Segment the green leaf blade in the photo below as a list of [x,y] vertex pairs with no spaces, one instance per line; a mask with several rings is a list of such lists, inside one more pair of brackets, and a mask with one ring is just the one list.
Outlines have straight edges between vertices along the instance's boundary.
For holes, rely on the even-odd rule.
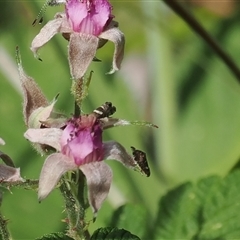
[[159,210],[157,220],[155,226],[155,232],[154,239],[175,239],[179,238],[190,239],[197,233],[198,229],[198,221],[197,223],[198,214],[199,202],[194,191],[193,185],[190,183],[186,183],[171,191],[161,199],[159,206]]
[[73,239],[67,236],[65,236],[67,235],[61,232],[58,232],[54,233],[48,234],[34,240],[73,240]]
[[155,232],[154,239],[199,239],[203,240],[214,239],[228,239],[239,238],[240,234],[240,193],[239,189],[240,181],[240,171],[236,170],[224,178],[213,176],[203,179],[196,183],[185,183],[167,193],[160,201],[157,219],[154,226]]
[[130,232],[123,229],[120,229],[108,227],[106,228],[100,228],[96,230],[93,234],[91,238],[91,240],[140,240],[140,238],[135,235],[131,234]]
[[141,239],[145,239],[146,234],[147,236],[147,231],[150,227],[149,226],[150,222],[147,220],[151,218],[150,217],[148,213],[146,208],[142,205],[139,205],[127,204],[118,208],[113,214],[110,222],[109,225],[112,226],[120,228],[126,229],[132,233],[138,235]]

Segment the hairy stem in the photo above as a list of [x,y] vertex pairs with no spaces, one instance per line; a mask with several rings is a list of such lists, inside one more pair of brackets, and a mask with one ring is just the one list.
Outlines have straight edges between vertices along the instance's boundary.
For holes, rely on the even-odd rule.
[[38,187],[38,182],[39,182],[38,180],[26,179],[25,178],[24,182],[20,181],[10,182],[0,182],[0,186],[3,187],[10,189],[11,187],[15,187],[19,189],[36,190]]
[[177,14],[188,24],[190,28],[202,38],[215,52],[219,57],[225,63],[235,76],[237,79],[239,83],[240,81],[240,69],[232,59],[223,49],[216,41],[214,38],[209,35],[209,34],[194,17],[183,8],[179,2],[180,1],[172,0],[163,0],[165,3],[167,5]]
[[62,179],[62,182],[60,188],[62,195],[64,198],[66,210],[68,217],[67,222],[69,226],[69,231],[68,229],[69,236],[75,239],[76,240],[85,240],[89,239],[89,237],[88,233],[85,229],[86,225],[84,218],[85,214],[85,209],[79,203],[76,199],[69,187],[68,184],[65,179]]
[[5,240],[10,240],[12,239],[9,232],[7,228],[7,220],[4,219],[1,213],[0,214],[0,230],[1,236],[2,238],[0,239]]

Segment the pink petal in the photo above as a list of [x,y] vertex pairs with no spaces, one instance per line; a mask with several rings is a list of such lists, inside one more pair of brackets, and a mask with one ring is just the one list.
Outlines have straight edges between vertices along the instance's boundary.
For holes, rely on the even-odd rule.
[[95,33],[97,35],[99,35],[103,30],[103,29],[107,22],[108,21],[112,19],[112,17],[111,13],[112,7],[108,1],[106,0],[94,0],[95,4],[95,11],[92,11],[91,13],[91,17],[97,27],[95,28],[98,29]]
[[82,130],[81,132],[80,130],[78,136],[71,140],[63,147],[62,152],[67,155],[72,157],[77,165],[81,165],[85,163],[86,163],[86,157],[93,152],[94,148],[93,142],[92,139],[91,132],[88,131],[90,130]]
[[69,0],[66,5],[66,14],[73,30],[74,31],[92,35],[97,36],[102,32],[108,20],[112,18],[111,15],[111,6],[107,0],[97,0],[89,1]]
[[[62,149],[62,153],[65,154],[73,159],[77,165],[80,165],[94,161],[98,161],[102,160],[102,130],[99,124],[95,122],[95,117],[91,118],[90,114],[88,117],[83,116],[79,119],[74,119],[73,122],[69,122],[63,132],[61,140]],[[79,126],[75,125],[78,121]]]
[[39,200],[40,201],[47,197],[57,184],[63,174],[71,170],[75,170],[77,166],[75,165],[73,161],[64,155],[60,153],[56,153],[52,154],[46,159],[42,168],[39,180],[38,198]]
[[33,143],[37,143],[47,145],[52,147],[59,151],[61,150],[60,141],[62,134],[63,131],[61,129],[55,128],[43,128],[41,129],[29,129],[24,133],[24,137]]
[[109,192],[111,183],[112,181],[112,172],[109,166],[103,162],[91,162],[93,163],[86,164],[79,167],[82,171],[86,177],[87,181],[88,189],[89,202],[92,208],[95,215],[101,207],[101,206],[103,202],[106,198]]
[[69,21],[70,25],[75,32],[80,32],[79,29],[79,27],[83,19],[88,15],[88,11],[87,6],[85,1],[73,0],[69,0],[66,4],[66,14]]

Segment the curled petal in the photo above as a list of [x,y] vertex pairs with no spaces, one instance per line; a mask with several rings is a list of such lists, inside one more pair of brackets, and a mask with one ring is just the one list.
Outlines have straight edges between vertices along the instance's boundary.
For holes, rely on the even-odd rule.
[[94,57],[95,56],[98,45],[98,38],[94,36],[89,35],[80,33],[73,33],[70,35],[69,48],[69,62],[72,78],[76,79],[80,79],[83,77]]
[[43,27],[39,33],[33,40],[30,48],[31,50],[38,59],[37,50],[40,48],[44,45],[56,34],[60,32],[61,27],[63,20],[63,18],[57,18],[55,19],[50,21]]
[[103,202],[106,198],[109,192],[111,183],[112,181],[112,172],[109,166],[103,162],[91,162],[93,163],[86,164],[79,167],[86,177],[87,181],[88,188],[89,202],[92,208],[95,215],[96,215],[99,209],[100,209]]
[[6,182],[23,181],[24,181],[22,177],[20,175],[20,168],[16,168],[0,164],[0,180]]
[[1,137],[0,139],[0,145],[5,145],[5,143],[3,139]]
[[60,141],[62,134],[62,130],[57,128],[45,128],[41,129],[29,129],[24,133],[24,137],[33,143],[37,143],[47,145],[52,147],[59,151],[61,150]]
[[10,166],[11,167],[15,168],[15,166],[13,160],[12,161],[11,157],[4,153],[0,151],[0,157],[6,165]]
[[18,65],[18,70],[22,87],[24,100],[23,109],[23,113],[26,126],[27,125],[29,125],[29,118],[33,111],[41,107],[44,107],[48,105],[48,102],[46,98],[39,87],[33,79],[25,74],[25,73],[22,66],[21,59],[19,51],[17,51]]
[[148,165],[146,154],[143,151],[135,149],[134,147],[131,147],[133,156],[130,155],[120,143],[114,141],[110,141],[108,142],[104,142],[104,147],[103,145],[104,151],[104,159],[111,159],[116,160],[120,162],[125,166],[139,172],[144,175],[148,177],[150,176],[150,169]]
[[28,122],[28,127],[33,128],[40,128],[41,124],[49,118],[53,110],[53,108],[56,102],[56,100],[54,100],[51,104],[45,107],[40,107],[35,110],[30,114]]
[[42,168],[39,180],[38,198],[39,200],[40,201],[47,197],[57,184],[63,174],[68,171],[76,169],[76,166],[73,161],[64,155],[60,153],[55,153],[53,154],[52,154],[46,159]]
[[109,141],[103,143],[104,155],[103,159],[109,159],[116,160],[120,162],[125,166],[129,168],[135,169],[137,165],[137,164],[133,157],[129,154],[127,152],[123,146],[119,143],[115,141]]
[[113,21],[112,21],[105,31],[100,34],[99,37],[100,38],[108,40],[113,42],[115,46],[114,54],[113,57],[112,68],[108,74],[111,74],[120,69],[121,63],[123,59],[124,55],[125,38],[123,33],[116,27],[117,23]]

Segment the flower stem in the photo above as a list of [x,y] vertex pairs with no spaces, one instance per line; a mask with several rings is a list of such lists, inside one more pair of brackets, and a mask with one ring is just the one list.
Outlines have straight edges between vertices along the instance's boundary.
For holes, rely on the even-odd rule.
[[65,205],[68,217],[67,222],[69,226],[69,231],[68,229],[69,236],[75,239],[76,240],[82,240],[89,239],[89,235],[87,231],[85,230],[86,224],[84,220],[85,212],[85,210],[79,203],[76,199],[69,187],[65,179],[62,179],[62,183],[61,184],[60,189],[65,201]]
[[79,105],[75,100],[74,105],[74,115],[75,117],[79,117],[81,113],[81,110]]
[[91,80],[93,72],[92,70],[87,78],[81,77],[83,78],[79,79],[73,80],[72,84],[71,91],[74,96],[75,100],[75,113],[74,113],[76,117],[80,116],[81,112],[81,105],[83,100],[87,97],[88,93],[89,87]]
[[228,67],[232,72],[235,76],[237,79],[239,83],[240,81],[240,69],[232,59],[223,49],[216,41],[213,37],[209,35],[209,34],[194,17],[181,6],[178,1],[174,0],[163,0],[165,3],[167,5],[187,23],[192,30],[196,33],[209,45]]
[[0,186],[3,187],[10,189],[11,187],[15,187],[20,189],[35,190],[38,188],[38,182],[39,182],[38,180],[26,179],[25,178],[24,182],[20,181],[10,182],[2,182],[1,181]]

